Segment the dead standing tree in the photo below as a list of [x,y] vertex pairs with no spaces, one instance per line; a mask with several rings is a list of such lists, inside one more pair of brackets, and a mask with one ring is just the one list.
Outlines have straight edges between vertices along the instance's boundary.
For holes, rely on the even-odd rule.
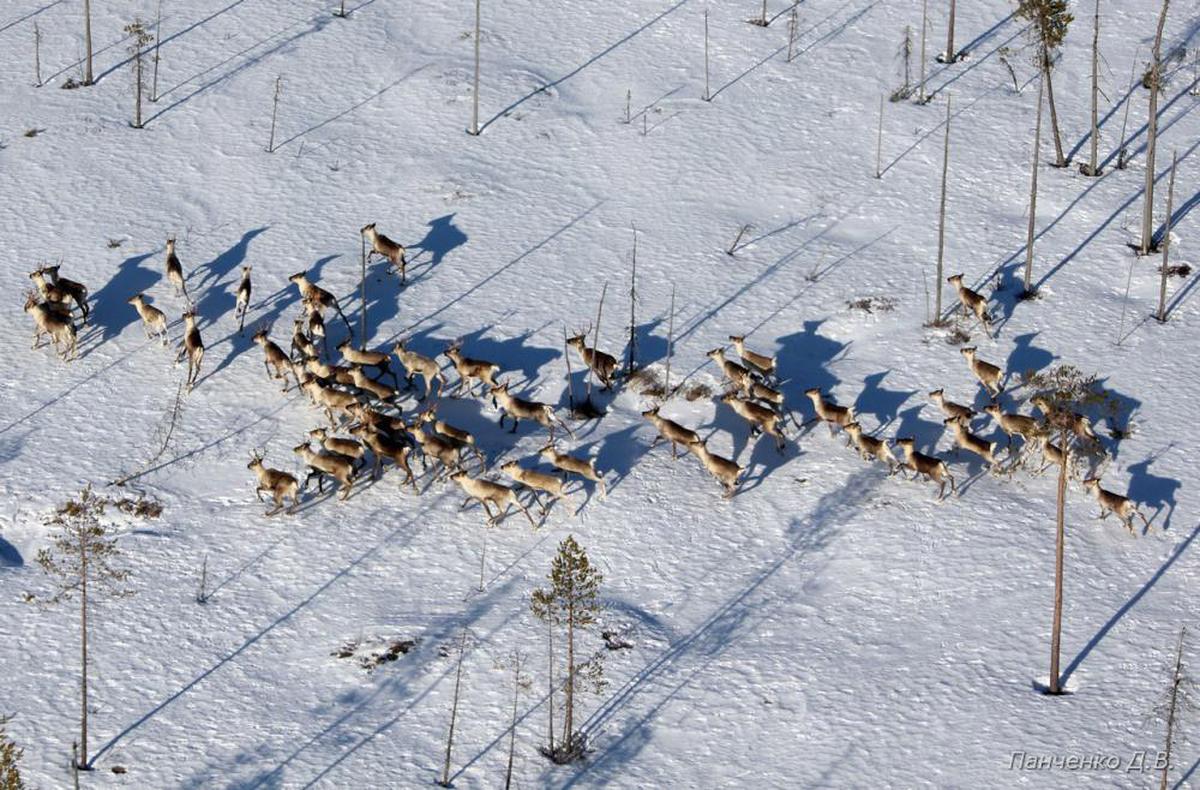
[[80,749],[76,767],[90,770],[88,755],[88,689],[89,605],[95,588],[113,597],[124,597],[133,593],[123,586],[130,573],[113,564],[122,556],[109,529],[102,521],[108,501],[94,494],[89,485],[78,496],[57,509],[47,521],[47,526],[58,530],[53,536],[51,548],[39,550],[36,561],[47,574],[55,579],[56,591],[45,603],[55,604],[77,595],[80,603],[81,665],[80,699],[81,721]]
[[1176,653],[1172,668],[1171,681],[1165,700],[1166,726],[1164,751],[1160,753],[1162,774],[1159,786],[1160,790],[1166,790],[1171,763],[1171,757],[1182,711],[1195,709],[1192,697],[1194,682],[1186,673],[1182,657],[1187,627],[1181,627],[1179,635]]
[[1100,8],[1100,0],[1096,0],[1094,18],[1092,50],[1091,79],[1091,114],[1090,155],[1088,163],[1081,163],[1079,169],[1082,175],[1096,177],[1102,175],[1098,158],[1099,134],[1098,107],[1099,92],[1098,77]]
[[83,0],[85,45],[86,53],[85,69],[83,85],[88,86],[92,85],[94,81],[93,64],[93,50],[91,28],[90,0]]
[[1057,52],[1064,40],[1070,23],[1075,18],[1069,11],[1068,0],[1019,0],[1017,16],[1028,21],[1035,46],[1035,62],[1043,76],[1056,154],[1055,167],[1065,167],[1068,162],[1063,150],[1054,97],[1051,73],[1055,63]]
[[1149,86],[1150,93],[1147,131],[1146,168],[1141,240],[1139,251],[1140,255],[1148,255],[1155,250],[1153,235],[1153,206],[1155,175],[1155,161],[1158,125],[1158,96],[1161,85],[1161,41],[1169,4],[1169,0],[1163,0],[1152,55],[1152,62],[1149,77]]
[[1044,77],[1040,77],[1032,159],[1029,210],[1026,245],[1026,259],[1024,272],[1022,297],[1029,298],[1035,295],[1032,285],[1032,274],[1035,234],[1038,185],[1038,171],[1040,160],[1040,145],[1042,122],[1043,97],[1045,82]]
[[130,37],[131,41],[128,50],[132,56],[135,88],[135,112],[132,126],[139,129],[143,128],[142,113],[142,97],[144,85],[144,74],[142,57],[145,46],[154,39],[145,28],[144,24],[138,17],[124,28],[124,32]]

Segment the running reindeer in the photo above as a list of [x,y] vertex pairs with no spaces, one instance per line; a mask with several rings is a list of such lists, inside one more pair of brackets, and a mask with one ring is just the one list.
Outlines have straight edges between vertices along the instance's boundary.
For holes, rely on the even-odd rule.
[[267,511],[265,515],[269,516],[274,515],[284,509],[284,497],[290,497],[293,503],[287,510],[288,515],[294,513],[299,501],[299,484],[295,476],[283,471],[266,467],[263,462],[264,456],[262,452],[255,450],[251,454],[252,461],[246,467],[256,474],[258,481],[256,495],[260,502],[264,500],[262,495],[264,491],[270,492],[275,505],[274,509]]
[[296,285],[303,300],[310,309],[322,309],[333,308],[342,319],[349,334],[353,334],[350,325],[335,296],[330,292],[311,282],[304,271],[289,276],[288,280]]
[[371,246],[371,250],[367,256],[368,263],[372,256],[378,255],[388,260],[393,268],[399,271],[402,285],[406,285],[406,268],[407,264],[405,248],[385,235],[376,230],[376,223],[372,223],[365,226],[360,230],[360,234],[366,237]]
[[575,336],[567,338],[567,344],[578,351],[585,364],[602,382],[604,390],[611,390],[614,376],[618,365],[616,358],[595,348],[586,345],[586,338],[590,330],[590,326]]

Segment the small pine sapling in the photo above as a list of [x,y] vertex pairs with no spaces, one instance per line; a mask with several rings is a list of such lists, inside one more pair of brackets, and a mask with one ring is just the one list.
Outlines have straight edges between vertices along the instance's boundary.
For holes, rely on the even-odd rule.
[[1175,657],[1171,673],[1171,679],[1163,704],[1166,722],[1165,742],[1163,751],[1159,754],[1161,765],[1160,790],[1166,790],[1171,766],[1171,756],[1177,738],[1183,712],[1194,710],[1195,705],[1193,698],[1194,680],[1187,674],[1182,657],[1186,635],[1185,625],[1180,630]]
[[19,764],[23,754],[23,749],[17,747],[6,732],[6,725],[12,718],[11,716],[0,714],[0,790],[22,790],[26,787],[20,775]]
[[467,632],[463,629],[457,651],[457,664],[451,714],[448,732],[442,775],[438,783],[441,787],[450,787],[450,772],[452,753],[452,748],[460,696],[463,662],[467,646]]
[[278,76],[275,82],[272,106],[269,141],[267,152],[272,154],[275,149],[274,143],[276,127],[277,113],[280,98],[282,91],[282,76]]
[[39,565],[55,582],[55,592],[44,603],[53,605],[77,595],[80,603],[81,694],[80,749],[76,765],[83,770],[91,769],[88,757],[88,683],[89,607],[94,589],[117,598],[133,594],[124,585],[130,574],[115,563],[122,557],[110,528],[103,520],[108,501],[94,494],[89,484],[75,499],[71,499],[57,509],[46,521],[47,526],[58,531],[51,536],[51,547],[39,550],[36,558]]
[[598,691],[603,687],[603,671],[599,652],[588,661],[576,662],[578,632],[584,632],[596,623],[602,609],[599,592],[603,574],[592,565],[584,550],[570,534],[560,545],[551,567],[549,587],[536,589],[530,598],[533,614],[551,627],[558,626],[565,629],[566,651],[566,678],[564,684],[564,720],[561,741],[554,745],[552,736],[550,749],[544,753],[557,763],[571,762],[582,757],[586,750],[586,738],[575,728],[575,704],[577,691],[588,685]]

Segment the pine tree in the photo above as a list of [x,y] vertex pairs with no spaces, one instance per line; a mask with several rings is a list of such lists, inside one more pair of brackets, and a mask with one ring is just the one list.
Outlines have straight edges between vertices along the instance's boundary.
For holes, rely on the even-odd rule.
[[89,484],[78,496],[58,508],[47,520],[46,525],[59,531],[52,537],[52,547],[38,551],[36,559],[44,571],[56,580],[55,594],[45,601],[48,605],[68,600],[77,593],[80,601],[81,655],[81,735],[78,768],[90,769],[88,757],[88,619],[91,587],[114,597],[123,597],[133,593],[123,586],[130,573],[113,564],[122,556],[109,529],[102,521],[108,501],[94,494]]
[[583,662],[576,663],[576,632],[585,630],[594,625],[602,608],[598,594],[603,574],[592,566],[583,548],[569,535],[560,545],[551,567],[549,588],[535,590],[531,597],[531,608],[534,614],[549,625],[565,628],[567,673],[564,685],[564,721],[560,743],[555,744],[552,737],[550,748],[546,752],[555,762],[566,763],[581,757],[586,747],[583,736],[575,730],[575,693],[587,683],[598,689],[603,685],[602,665],[598,656]]
[[8,736],[5,728],[7,723],[11,720],[10,716],[0,715],[0,790],[24,790],[25,786],[20,775],[18,764],[23,754],[23,749],[18,748]]
[[1094,443],[1083,441],[1072,443],[1071,439],[1075,432],[1077,414],[1100,405],[1114,407],[1115,403],[1101,387],[1096,375],[1086,376],[1072,365],[1060,365],[1045,372],[1029,375],[1026,382],[1032,393],[1030,399],[1043,413],[1042,430],[1047,441],[1057,440],[1057,446],[1061,449],[1058,476],[1056,510],[1055,582],[1054,607],[1052,626],[1050,672],[1047,693],[1054,695],[1062,693],[1059,666],[1062,617],[1065,532],[1065,500],[1069,470],[1073,456],[1091,456],[1093,462],[1103,456],[1103,449]]
[[1019,0],[1016,15],[1028,21],[1035,46],[1035,63],[1043,75],[1056,155],[1056,166],[1065,167],[1067,162],[1062,145],[1051,78],[1056,54],[1065,39],[1069,25],[1074,19],[1067,0]]

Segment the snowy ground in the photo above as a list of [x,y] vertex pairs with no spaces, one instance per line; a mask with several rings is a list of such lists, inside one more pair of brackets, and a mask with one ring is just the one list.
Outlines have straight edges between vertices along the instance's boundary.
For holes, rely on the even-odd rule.
[[[929,68],[930,105],[886,104],[882,180],[873,178],[878,98],[898,86],[896,52],[904,26],[920,24],[913,3],[813,0],[801,3],[797,57],[786,64],[786,8],[767,29],[745,24],[756,2],[505,3],[484,3],[481,136],[470,137],[471,4],[351,0],[349,20],[330,17],[331,0],[173,0],[164,4],[159,93],[144,130],[129,129],[133,87],[121,27],[154,3],[95,4],[96,86],[69,92],[55,87],[78,73],[80,2],[11,0],[0,10],[0,246],[9,307],[0,317],[5,396],[0,400],[0,701],[34,787],[62,787],[78,717],[74,610],[39,611],[21,597],[50,589],[33,556],[47,543],[44,513],[88,481],[99,485],[143,466],[184,371],[144,335],[127,297],[144,289],[176,321],[185,306],[162,277],[163,239],[175,233],[209,353],[170,450],[127,487],[163,501],[163,518],[121,528],[136,598],[98,604],[93,634],[92,787],[408,787],[429,784],[440,770],[455,664],[442,654],[466,627],[472,636],[453,762],[457,787],[496,787],[503,775],[511,685],[501,663],[517,648],[529,654],[535,687],[521,698],[517,786],[1145,786],[1158,778],[1119,771],[1010,771],[1012,755],[1131,755],[1160,748],[1163,726],[1155,712],[1179,626],[1196,621],[1200,566],[1188,427],[1196,423],[1196,275],[1172,282],[1172,321],[1146,320],[1158,297],[1157,263],[1135,262],[1126,246],[1141,215],[1147,93],[1128,81],[1133,58],[1145,59],[1157,5],[1144,0],[1105,7],[1102,157],[1116,151],[1127,100],[1132,166],[1095,180],[1043,166],[1036,271],[1044,299],[1017,304],[1036,85],[1026,54],[1011,54],[1025,91],[1016,94],[999,55],[1025,41],[1006,1],[958,4],[958,42],[970,59]],[[232,314],[241,265],[254,265],[255,302],[247,324],[270,323],[285,342],[300,303],[286,276],[304,269],[340,296],[357,328],[358,227],[373,220],[412,250],[406,290],[374,263],[367,306],[372,347],[404,337],[429,354],[462,337],[467,354],[496,360],[524,394],[566,405],[562,331],[586,325],[607,282],[602,347],[623,347],[633,222],[638,226],[639,354],[663,364],[671,287],[677,288],[675,378],[720,387],[706,352],[735,333],[778,355],[791,409],[812,416],[802,391],[816,385],[858,410],[866,427],[950,453],[929,389],[986,402],[945,333],[923,328],[933,271],[945,103],[954,108],[946,265],[981,287],[1000,278],[998,338],[971,331],[983,357],[1016,372],[1066,362],[1102,376],[1136,428],[1106,471],[1106,485],[1139,501],[1154,529],[1133,539],[1074,484],[1070,490],[1063,662],[1074,695],[1049,699],[1032,690],[1047,674],[1052,585],[1054,480],[993,477],[962,456],[952,463],[962,494],[936,503],[931,486],[887,477],[820,429],[802,434],[782,458],[723,405],[673,400],[663,412],[710,435],[713,448],[751,467],[744,490],[730,502],[691,457],[673,464],[638,413],[652,402],[625,388],[573,443],[607,471],[609,497],[590,496],[578,519],[559,509],[535,532],[517,515],[488,532],[484,590],[477,590],[484,519],[445,484],[414,497],[391,474],[342,503],[322,499],[293,517],[264,518],[245,464],[256,446],[274,466],[296,469],[290,450],[321,418],[300,396],[274,388]],[[535,753],[545,731],[543,631],[527,607],[559,540],[573,533],[606,575],[604,628],[628,629],[634,649],[607,653],[608,690],[580,702],[592,752],[584,764],[553,768]],[[1160,108],[1159,174],[1179,150],[1174,262],[1191,264],[1199,125],[1191,64],[1200,7],[1173,4],[1165,39],[1189,55],[1173,65]],[[19,296],[35,263],[63,259],[63,273],[91,286],[95,314],[74,364],[32,350]],[[1079,7],[1055,81],[1065,147],[1085,157],[1091,10]],[[544,432],[501,433],[489,402],[465,399],[445,407],[450,419],[476,431],[492,464],[536,454]],[[370,672],[332,654],[348,641],[418,640],[413,651]],[[710,11],[712,102],[702,102],[704,9]],[[266,154],[271,88],[283,76],[275,154]],[[1173,783],[1200,763],[1195,744],[1178,745]],[[32,86],[33,21],[41,27],[44,88]],[[214,597],[203,607],[192,599],[205,556]],[[847,301],[891,296],[895,310],[866,314]],[[741,223],[754,223],[736,257],[723,254]],[[933,3],[930,42],[945,41],[941,4]]]

